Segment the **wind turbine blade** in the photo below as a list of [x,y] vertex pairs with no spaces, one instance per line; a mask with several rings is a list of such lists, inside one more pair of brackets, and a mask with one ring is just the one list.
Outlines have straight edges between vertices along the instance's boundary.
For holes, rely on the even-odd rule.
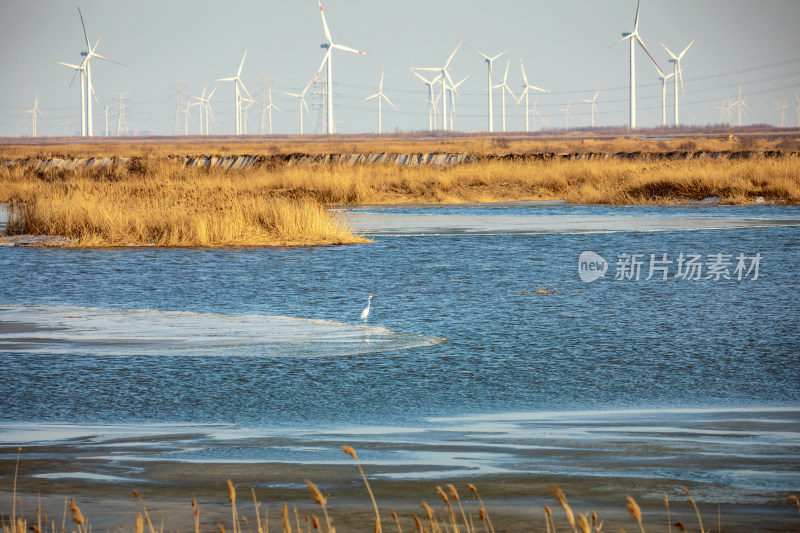
[[362,51],[342,45],[336,44],[332,44],[330,48],[334,48],[362,55],[370,55],[366,52]]
[[303,96],[299,94],[286,91],[282,91],[284,95],[285,94],[293,97],[300,98]]
[[683,55],[685,54],[695,41],[696,40],[692,40],[686,48],[682,51],[678,57],[678,60],[682,59]]
[[431,84],[435,82],[431,81],[430,81],[425,78],[417,72],[412,70],[412,73],[425,83],[427,84]]
[[237,76],[237,81],[238,83],[247,95],[248,99],[252,102],[252,97],[244,85],[238,77]]
[[313,80],[311,80],[305,87],[302,92],[300,96],[304,96],[313,82]]
[[503,84],[506,84],[506,82],[510,65],[510,57],[507,63],[507,67],[506,67],[503,79]]
[[466,46],[470,48],[481,56],[485,59],[487,60],[491,60],[493,59],[479,50],[475,48],[467,43],[464,43]]
[[301,106],[305,108],[308,118],[311,119],[311,117],[309,109],[306,102],[305,102],[304,98],[301,98]]
[[444,66],[444,68],[447,68],[454,57],[456,53],[460,47],[463,41],[459,41],[459,42],[449,57]]
[[103,56],[96,54],[93,53],[92,56],[105,61],[117,64],[123,66],[128,66],[114,60],[112,60]]
[[528,87],[526,86],[521,93],[519,97],[516,101],[515,107],[518,107],[521,103],[525,96],[527,95],[528,91]]
[[522,74],[525,86],[527,87],[529,85],[524,68],[523,62],[521,58],[520,59],[520,64],[522,72]]
[[641,0],[637,0],[637,8],[635,18],[634,28],[633,32],[634,34],[638,33],[638,28],[640,9],[640,4]]
[[315,84],[322,71],[323,68],[331,53],[331,48],[328,48],[325,55],[324,56],[319,68],[312,81]]
[[613,43],[609,46],[609,49],[615,46],[625,40],[628,39],[634,38],[635,35],[631,33],[622,37],[621,39]]
[[661,70],[657,63],[651,54],[638,34],[636,34],[636,38],[637,40],[648,56],[653,64],[657,68],[660,73],[662,71]]
[[247,52],[247,49],[244,53],[242,60],[239,67],[237,71],[237,78],[240,76],[243,66],[246,56]]
[[536,86],[528,85],[526,85],[526,89],[532,89],[540,92],[547,93],[551,93],[550,91],[540,88]]
[[391,100],[382,93],[381,92],[381,97],[383,97],[385,101],[389,103],[396,111],[397,109],[397,108],[391,101]]
[[661,45],[667,52],[673,60],[678,61],[679,59],[673,52],[662,43],[660,43]]
[[215,85],[215,86],[209,94],[209,95],[206,99],[206,101],[210,100],[216,90],[218,86]]
[[91,47],[86,30],[84,20],[79,6],[78,8],[79,14],[81,21],[87,47],[87,51],[91,50]]
[[362,102],[364,102],[380,96],[382,94],[380,93],[376,93],[374,94],[363,99],[362,98]]
[[409,70],[416,71],[437,72],[441,72],[442,68],[440,67],[424,67],[426,68],[420,67],[414,67],[416,68],[412,68]]
[[383,82],[384,78],[385,68],[382,69],[382,71],[379,86],[379,92],[382,91]]
[[682,96],[685,95],[684,90],[682,75],[682,73],[683,69],[679,68],[678,71],[678,77],[680,82],[681,88],[681,92]]
[[507,49],[502,52],[489,59],[492,61],[496,60],[498,58],[508,52],[511,49]]
[[321,4],[321,0],[318,0],[319,7],[320,11],[326,39],[328,44],[332,44],[332,40],[331,36],[325,17],[323,9]]
[[225,78],[217,79],[214,81],[234,81],[238,79],[237,77],[228,77],[230,78]]

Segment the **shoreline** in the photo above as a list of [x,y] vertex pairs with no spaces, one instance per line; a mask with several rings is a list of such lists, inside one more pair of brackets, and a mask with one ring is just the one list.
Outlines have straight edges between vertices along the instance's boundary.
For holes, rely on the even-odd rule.
[[[561,527],[567,527],[548,486],[555,484],[563,490],[576,512],[596,511],[609,530],[621,527],[631,530],[637,525],[625,510],[625,497],[633,496],[642,509],[646,528],[665,521],[664,494],[669,494],[672,521],[682,520],[690,529],[696,518],[682,487],[689,488],[707,524],[715,524],[718,505],[724,531],[798,531],[800,523],[787,489],[730,488],[723,480],[690,473],[693,467],[747,472],[767,466],[756,456],[763,455],[770,465],[781,462],[771,457],[776,451],[785,455],[784,468],[796,473],[798,443],[780,442],[773,447],[753,442],[756,455],[721,442],[722,455],[685,446],[737,428],[753,436],[761,433],[760,423],[780,429],[800,416],[800,407],[765,409],[692,409],[533,414],[532,419],[556,419],[555,428],[577,433],[577,440],[556,436],[550,445],[526,432],[519,443],[501,435],[503,426],[531,418],[529,413],[430,420],[433,425],[443,425],[442,435],[451,435],[447,423],[474,437],[448,444],[424,440],[431,429],[410,433],[420,440],[415,444],[403,433],[394,442],[369,433],[368,428],[344,428],[340,431],[302,430],[300,437],[276,429],[252,430],[225,425],[58,426],[76,431],[64,433],[57,441],[18,438],[11,444],[8,423],[0,426],[0,475],[3,497],[9,496],[19,443],[22,447],[17,488],[29,516],[38,493],[43,496],[43,508],[52,517],[61,517],[64,496],[74,498],[94,528],[115,528],[133,523],[140,504],[131,496],[133,489],[142,495],[157,525],[163,512],[165,530],[193,530],[191,499],[199,501],[204,527],[216,528],[217,520],[227,527],[231,516],[224,482],[230,478],[238,489],[240,511],[253,524],[251,488],[268,509],[274,530],[283,504],[296,505],[300,515],[320,513],[302,480],[311,479],[328,498],[334,525],[342,531],[371,531],[372,508],[355,463],[338,449],[343,445],[354,445],[380,507],[386,531],[393,527],[388,510],[396,510],[407,529],[412,525],[410,513],[424,514],[419,504],[425,500],[437,510],[441,504],[435,488],[451,483],[456,487],[469,514],[477,515],[478,507],[465,485],[470,482],[478,488],[496,531],[530,531],[541,526],[544,504],[552,507]],[[385,464],[374,454],[410,453],[433,458],[437,451],[452,457],[507,453],[524,442],[531,449],[520,453],[533,462],[530,470],[481,473],[468,468],[453,475],[400,475],[420,468],[414,462]],[[322,455],[320,461],[235,460],[181,461],[179,450],[270,450],[305,447],[309,456]],[[651,438],[642,441],[614,436],[598,441],[592,434],[603,427],[624,425]],[[675,444],[638,457],[644,446],[663,445],[668,434]],[[681,429],[666,431],[663,421],[694,420]],[[692,424],[706,426],[697,437],[681,444]],[[619,461],[629,464],[622,471],[609,448],[617,441]],[[24,429],[52,430],[49,425],[9,424]],[[473,435],[492,419],[481,439]],[[652,473],[634,471],[647,464]],[[210,431],[203,439],[197,432]]]

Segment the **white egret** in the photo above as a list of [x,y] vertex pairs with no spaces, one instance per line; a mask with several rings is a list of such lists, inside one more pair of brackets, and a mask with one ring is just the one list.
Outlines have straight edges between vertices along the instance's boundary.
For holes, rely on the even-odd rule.
[[375,297],[371,294],[368,299],[368,303],[367,307],[363,310],[360,316],[361,319],[364,320],[364,324],[366,327],[367,318],[370,312],[371,306],[371,299]]

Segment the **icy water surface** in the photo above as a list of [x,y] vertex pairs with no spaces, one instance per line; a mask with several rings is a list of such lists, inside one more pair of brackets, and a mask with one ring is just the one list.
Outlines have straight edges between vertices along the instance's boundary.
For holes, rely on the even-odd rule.
[[[529,469],[519,455],[520,446],[552,446],[560,440],[582,446],[599,436],[595,430],[562,431],[565,427],[590,428],[590,419],[539,426],[537,413],[606,412],[591,419],[626,419],[618,435],[606,427],[599,435],[609,442],[632,441],[641,412],[648,412],[646,426],[681,435],[677,446],[695,446],[684,431],[692,419],[702,429],[705,410],[755,409],[782,414],[764,427],[750,428],[748,415],[736,415],[732,431],[700,436],[708,454],[729,453],[734,442],[753,442],[753,449],[775,446],[784,464],[799,466],[798,408],[800,404],[799,210],[792,207],[659,207],[619,208],[554,205],[516,206],[498,208],[368,209],[353,215],[375,242],[356,246],[279,249],[141,249],[77,250],[9,248],[0,250],[0,349],[4,389],[0,405],[0,441],[22,438],[32,422],[70,427],[153,427],[157,424],[221,425],[246,433],[267,428],[297,436],[324,431],[352,439],[367,428],[386,428],[408,445],[434,442],[430,428],[448,425],[447,439],[488,445],[474,455],[449,454],[486,473]],[[326,460],[317,444],[304,451],[250,451],[252,460]],[[588,250],[607,261],[606,275],[591,282],[581,281],[577,261]],[[377,454],[373,460],[448,465],[444,457],[417,451],[403,457]],[[211,448],[196,457],[175,450],[176,459],[225,460],[233,448]],[[665,432],[644,431],[655,458],[661,455]],[[698,255],[702,276],[686,276],[684,261]],[[522,419],[487,430],[481,420],[501,420],[513,413]],[[370,294],[375,295],[367,328],[358,318]],[[553,470],[564,469],[570,458],[553,456]],[[635,276],[625,258],[633,256],[641,262]],[[429,216],[459,217],[430,224]],[[380,224],[371,227],[368,217],[385,217]],[[464,233],[464,220],[478,230]],[[536,293],[547,285],[555,294]],[[668,408],[688,415],[666,415]]]

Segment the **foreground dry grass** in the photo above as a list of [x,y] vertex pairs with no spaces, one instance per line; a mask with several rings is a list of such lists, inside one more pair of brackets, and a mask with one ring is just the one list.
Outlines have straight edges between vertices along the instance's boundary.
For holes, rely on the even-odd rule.
[[[382,512],[374,496],[367,478],[352,447],[342,446],[341,450],[355,461],[371,501],[374,516],[358,527],[359,531],[383,532],[383,528],[428,533],[475,533],[479,531],[495,533],[495,526],[475,484],[467,483],[464,492],[470,495],[469,500],[463,500],[454,483],[436,487],[436,502],[432,506],[422,500],[418,511],[402,517],[393,509]],[[236,487],[231,480],[227,480],[227,501],[230,505],[230,521],[220,516],[213,516],[220,533],[225,533],[228,526],[235,533],[249,532],[268,533],[277,529],[286,533],[321,531],[332,533],[336,531],[335,519],[328,507],[328,497],[311,480],[305,480],[311,501],[319,507],[298,509],[296,504],[291,511],[287,504],[280,505],[280,518],[277,527],[270,527],[269,507],[258,500],[255,489],[251,487],[252,509],[250,513],[240,508]],[[23,513],[23,502],[17,495],[17,480],[21,449],[18,447],[10,514],[0,514],[0,527],[3,533],[91,533],[92,525],[73,498],[64,500],[64,508],[60,521],[45,514],[40,499],[35,516]],[[576,533],[602,533],[605,522],[596,511],[576,512],[569,503],[565,494],[558,486],[550,485],[556,506],[542,505],[536,523],[522,525],[525,531],[541,531],[556,533],[559,528]],[[704,524],[700,509],[688,489],[682,488],[686,500],[671,508],[669,496],[664,492],[663,517],[659,517],[656,529],[662,530],[664,518],[667,523],[667,531],[694,531],[696,526],[701,533],[721,532],[722,517],[719,512]],[[146,527],[149,533],[165,533],[165,521],[163,515],[160,527],[153,524],[146,502],[135,489],[131,494],[142,510],[135,515],[134,533],[144,533]],[[628,525],[645,533],[645,527],[655,527],[655,520],[646,521],[639,505],[633,497],[627,496]],[[202,533],[201,505],[192,497],[191,503],[194,533]],[[787,497],[787,508],[797,508],[800,515],[800,501],[795,494]],[[117,530],[125,531],[124,519]]]
[[446,203],[562,199],[572,203],[635,204],[671,204],[715,197],[726,204],[747,204],[755,201],[800,204],[800,159],[794,156],[741,159],[652,161],[619,159],[504,160],[485,158],[473,163],[447,167],[359,164],[264,165],[226,172],[219,168],[186,167],[168,158],[152,157],[104,168],[84,168],[41,172],[19,165],[10,168],[0,167],[0,202],[11,203],[8,234],[56,235],[71,238],[74,246],[156,245],[161,246],[220,246],[338,244],[363,242],[341,219],[331,216],[322,206],[389,203]]
[[279,197],[252,186],[237,176],[188,170],[165,162],[148,162],[90,172],[70,172],[54,175],[34,175],[15,168],[0,177],[0,200],[10,203],[7,233],[60,236],[70,239],[73,247],[141,245],[172,246],[240,246],[346,244],[367,241],[351,231],[343,220],[333,216],[317,201],[309,197],[295,198]]

